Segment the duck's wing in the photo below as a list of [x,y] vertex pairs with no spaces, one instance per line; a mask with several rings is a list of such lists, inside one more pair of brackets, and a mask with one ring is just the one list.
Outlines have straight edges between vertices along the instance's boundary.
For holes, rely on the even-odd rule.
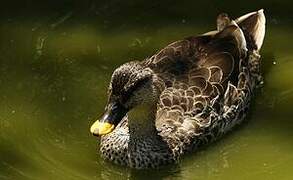
[[245,40],[242,31],[237,25],[232,23],[216,34],[188,38],[171,44],[144,62],[149,67],[154,71],[157,77],[155,84],[162,92],[158,104],[158,109],[156,122],[156,126],[163,136],[169,136],[171,135],[181,141],[191,141],[190,137],[194,137],[195,134],[200,134],[204,127],[210,126],[210,118],[204,118],[209,116],[211,107],[220,113],[222,100],[229,81],[235,81],[238,75],[238,64],[240,59],[246,57]]

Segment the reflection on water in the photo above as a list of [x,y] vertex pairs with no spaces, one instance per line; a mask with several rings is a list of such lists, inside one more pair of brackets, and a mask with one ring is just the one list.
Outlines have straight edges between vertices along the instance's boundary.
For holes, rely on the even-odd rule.
[[293,38],[290,29],[284,25],[280,26],[270,21],[263,51],[263,70],[265,77],[264,88],[258,91],[247,122],[219,141],[212,144],[195,153],[186,156],[180,164],[168,166],[158,170],[152,170],[140,171],[114,165],[101,159],[98,154],[96,140],[89,132],[89,125],[102,113],[106,99],[106,90],[111,73],[120,64],[129,60],[140,59],[152,55],[155,51],[170,42],[190,35],[204,32],[211,29],[212,25],[207,26],[190,24],[186,24],[185,20],[176,25],[141,28],[128,27],[109,32],[99,31],[95,25],[85,24],[69,24],[65,26],[60,25],[73,15],[69,12],[48,26],[24,21],[8,21],[0,25],[0,50],[1,54],[0,59],[0,179],[119,179],[157,178],[168,179],[236,179],[287,179],[292,177],[291,167],[293,166],[293,145],[292,141],[293,131],[292,115],[293,97],[293,66],[291,44],[288,40]]

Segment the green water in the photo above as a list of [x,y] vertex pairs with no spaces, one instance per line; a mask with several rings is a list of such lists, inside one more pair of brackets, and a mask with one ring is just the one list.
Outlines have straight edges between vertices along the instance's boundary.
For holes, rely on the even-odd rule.
[[[146,170],[140,171],[114,165],[101,159],[97,150],[97,140],[89,132],[89,127],[103,111],[106,100],[106,90],[112,71],[119,65],[130,60],[139,60],[151,55],[159,49],[171,42],[185,37],[205,32],[214,28],[213,18],[208,18],[217,12],[212,10],[212,15],[200,17],[193,19],[188,18],[191,13],[175,12],[182,15],[172,21],[167,18],[168,14],[157,20],[150,21],[146,18],[147,23],[128,21],[119,24],[124,17],[115,16],[113,22],[95,22],[91,19],[81,18],[74,16],[74,11],[67,11],[59,14],[39,17],[33,16],[27,17],[5,18],[0,25],[0,179],[119,179],[141,179],[145,178],[160,179],[232,179],[292,179],[293,155],[293,110],[293,76],[292,25],[291,21],[284,21],[278,16],[268,18],[266,37],[262,51],[263,71],[265,79],[264,87],[257,92],[248,117],[248,121],[218,141],[194,153],[188,155],[177,165],[173,165],[157,170]],[[234,15],[240,15],[244,10],[239,13],[233,9]],[[174,12],[177,6],[172,6]],[[273,13],[278,14],[278,8]],[[140,14],[141,17],[149,17]]]

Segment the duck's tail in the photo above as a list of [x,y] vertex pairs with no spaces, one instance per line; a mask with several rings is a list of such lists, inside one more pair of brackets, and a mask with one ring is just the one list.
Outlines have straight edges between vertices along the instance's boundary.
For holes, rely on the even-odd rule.
[[248,50],[254,50],[258,51],[260,50],[263,43],[264,38],[265,34],[265,25],[266,21],[263,9],[260,10],[255,12],[253,12],[249,13],[238,18],[235,21],[239,26],[242,30],[245,36],[246,41]]

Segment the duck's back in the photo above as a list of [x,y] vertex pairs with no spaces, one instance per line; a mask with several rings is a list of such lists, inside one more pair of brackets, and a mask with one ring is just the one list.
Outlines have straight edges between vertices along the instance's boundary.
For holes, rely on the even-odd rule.
[[247,110],[252,92],[259,78],[259,57],[258,52],[261,46],[264,34],[264,29],[262,34],[258,31],[264,28],[264,18],[262,10],[246,17],[241,17],[222,26],[218,26],[218,31],[213,32],[197,37],[190,37],[183,40],[171,44],[144,62],[144,64],[155,72],[157,77],[154,83],[157,88],[161,93],[158,104],[158,110],[156,120],[156,125],[161,135],[168,143],[175,153],[182,153],[215,139],[230,129],[236,124],[241,122],[244,117]]

